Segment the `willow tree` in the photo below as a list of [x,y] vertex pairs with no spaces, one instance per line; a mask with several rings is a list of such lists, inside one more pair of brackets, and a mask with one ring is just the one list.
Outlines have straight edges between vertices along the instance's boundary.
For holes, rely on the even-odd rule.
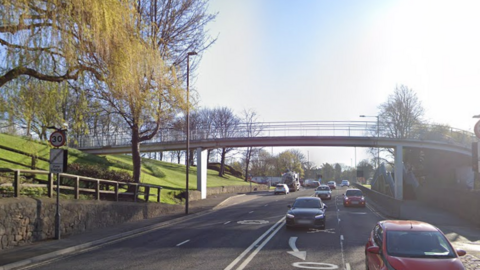
[[130,1],[122,0],[80,0],[76,1],[64,0],[3,0],[0,9],[0,43],[3,62],[0,63],[0,88],[9,82],[15,82],[20,76],[27,76],[46,81],[59,82],[91,76],[95,79],[102,80],[107,71],[105,67],[105,61],[120,43],[131,38],[131,31],[135,22],[135,10]]
[[139,183],[141,170],[140,155],[140,143],[155,136],[163,121],[176,109],[186,108],[184,93],[180,91],[180,84],[177,78],[177,70],[181,71],[180,79],[184,78],[186,52],[193,51],[201,52],[211,44],[204,29],[205,24],[212,20],[215,16],[206,14],[207,2],[202,0],[81,0],[77,1],[63,0],[5,0],[0,8],[1,21],[0,30],[0,43],[5,61],[0,64],[0,90],[8,91],[6,84],[15,84],[20,82],[19,77],[26,76],[40,80],[55,82],[74,81],[81,85],[80,89],[92,91],[94,98],[100,100],[107,110],[121,116],[125,121],[131,130],[132,142],[132,155],[134,166],[134,180]]

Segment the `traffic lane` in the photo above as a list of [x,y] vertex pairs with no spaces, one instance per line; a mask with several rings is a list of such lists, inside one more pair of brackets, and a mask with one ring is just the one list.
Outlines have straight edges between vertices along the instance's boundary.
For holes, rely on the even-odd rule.
[[[249,202],[218,210],[206,215],[170,226],[142,235],[108,245],[58,261],[53,262],[49,265],[41,266],[35,269],[102,269],[106,268],[125,269],[156,269],[160,268],[169,269],[188,269],[193,267],[197,269],[217,269],[221,265],[227,265],[234,258],[257,237],[268,228],[268,224],[275,221],[284,216],[288,205],[295,199],[294,195],[301,196],[306,194],[298,192],[291,195],[262,196],[255,200]],[[247,222],[243,224],[238,221],[254,221],[257,220],[265,220],[269,223]]]
[[338,223],[339,221],[339,232],[341,236],[343,251],[346,263],[350,269],[365,269],[365,261],[364,248],[371,231],[376,223],[384,218],[371,210],[368,206],[368,200],[367,203],[367,207],[343,207],[343,196],[336,196],[336,205],[339,216]]
[[299,268],[310,269],[365,269],[364,262],[364,246],[369,233],[374,224],[381,218],[367,208],[343,208],[343,190],[333,190],[333,199],[324,201],[327,205],[327,225],[325,230],[313,229],[303,229],[287,230],[283,228],[278,231],[247,266],[245,269],[295,269]]
[[[238,264],[236,269],[293,269],[310,267],[310,269],[337,269],[331,267],[338,267],[339,270],[343,264],[339,237],[336,232],[338,224],[334,200],[327,201],[326,222],[326,229],[306,229],[300,228],[286,229],[284,220],[276,232],[267,243],[263,242],[258,245],[261,249],[251,261],[243,268]],[[312,196],[314,191],[310,191],[308,195]],[[260,244],[264,244],[263,248]]]

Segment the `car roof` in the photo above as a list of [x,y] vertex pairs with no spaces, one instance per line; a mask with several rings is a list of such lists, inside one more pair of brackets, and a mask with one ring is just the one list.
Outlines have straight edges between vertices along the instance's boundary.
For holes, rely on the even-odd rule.
[[350,180],[342,180],[342,182],[348,182]]
[[384,220],[379,222],[379,223],[386,231],[390,230],[401,231],[438,231],[438,229],[434,226],[428,223],[419,221],[411,220]]
[[354,188],[350,188],[345,191],[355,190],[356,191],[357,190],[362,191],[359,189]]
[[311,197],[298,197],[297,196],[296,201],[301,200],[310,200],[314,199],[312,200],[317,200],[321,201],[321,199],[317,197],[313,197],[309,196]]

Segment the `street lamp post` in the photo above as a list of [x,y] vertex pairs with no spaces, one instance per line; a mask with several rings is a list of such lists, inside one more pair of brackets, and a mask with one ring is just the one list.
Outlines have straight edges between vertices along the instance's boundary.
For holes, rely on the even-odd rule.
[[379,118],[380,116],[379,115],[373,116],[361,115],[359,116],[364,118],[366,117],[370,117],[374,118],[373,117],[377,118],[377,170],[379,167],[380,162],[379,155],[379,145],[378,147],[379,140]]
[[189,209],[189,156],[189,148],[190,144],[189,139],[189,107],[189,70],[190,72],[189,64],[189,60],[190,56],[198,55],[197,54],[197,53],[193,51],[187,53],[187,101],[186,122],[186,189],[185,196],[186,200],[185,207],[185,214],[188,215]]

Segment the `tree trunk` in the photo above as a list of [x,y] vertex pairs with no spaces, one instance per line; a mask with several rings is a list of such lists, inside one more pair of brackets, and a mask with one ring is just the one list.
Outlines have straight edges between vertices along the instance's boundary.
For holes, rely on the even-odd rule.
[[133,171],[133,179],[135,183],[140,183],[141,169],[141,164],[140,147],[140,143],[139,132],[138,127],[133,127],[132,130],[132,151]]
[[245,181],[248,181],[248,172],[250,159],[248,157],[246,160],[245,178]]
[[225,170],[225,162],[226,150],[224,147],[222,150],[221,160],[221,164],[219,172],[219,176],[223,177],[225,173],[224,174]]

